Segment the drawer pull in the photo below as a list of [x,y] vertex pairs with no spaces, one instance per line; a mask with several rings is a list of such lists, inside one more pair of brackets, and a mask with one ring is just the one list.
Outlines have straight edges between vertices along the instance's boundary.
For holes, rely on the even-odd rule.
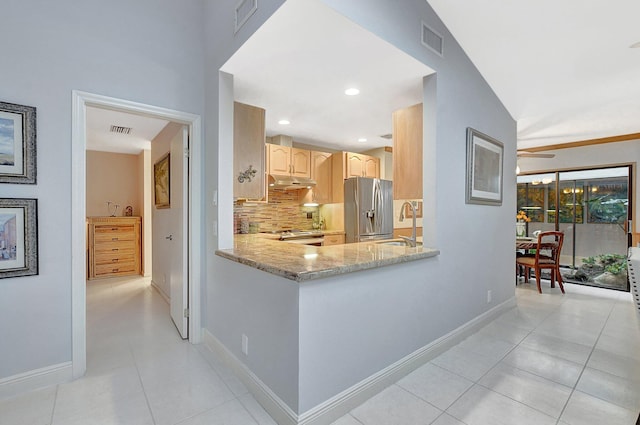
[[120,260],[116,258],[111,260],[113,261],[111,262],[117,262]]
[[119,229],[116,227],[112,227],[111,229],[112,231],[116,231]]
[[119,251],[119,249],[117,248],[112,248],[112,251]]
[[116,241],[120,240],[116,237],[112,238],[112,241]]

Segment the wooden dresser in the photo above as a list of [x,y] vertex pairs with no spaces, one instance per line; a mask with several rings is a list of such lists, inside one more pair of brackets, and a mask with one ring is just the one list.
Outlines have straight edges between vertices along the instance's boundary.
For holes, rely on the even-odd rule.
[[88,227],[88,279],[141,274],[141,217],[88,217],[87,221]]

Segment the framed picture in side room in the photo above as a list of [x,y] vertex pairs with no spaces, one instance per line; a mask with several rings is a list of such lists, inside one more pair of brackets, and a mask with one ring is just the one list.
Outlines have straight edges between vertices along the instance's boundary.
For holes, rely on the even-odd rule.
[[4,102],[0,102],[0,183],[36,184],[36,108]]
[[154,164],[154,203],[156,208],[170,208],[170,155],[168,152]]
[[37,222],[37,199],[29,199],[0,198],[0,278],[20,277],[38,274],[38,245]]
[[504,147],[502,143],[489,136],[471,128],[467,128],[466,184],[466,203],[473,204],[498,205],[502,205],[503,187],[503,165]]

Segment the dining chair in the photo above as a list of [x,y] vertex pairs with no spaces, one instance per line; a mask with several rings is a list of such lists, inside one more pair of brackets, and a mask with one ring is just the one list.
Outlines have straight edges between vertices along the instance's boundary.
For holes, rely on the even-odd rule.
[[562,277],[559,267],[560,265],[560,253],[562,248],[564,233],[556,231],[547,231],[538,234],[536,246],[535,255],[516,256],[516,265],[524,267],[525,271],[525,281],[529,282],[530,269],[534,269],[536,277],[537,286],[539,293],[542,293],[540,283],[542,269],[550,269],[551,285],[557,280],[562,293],[565,293]]

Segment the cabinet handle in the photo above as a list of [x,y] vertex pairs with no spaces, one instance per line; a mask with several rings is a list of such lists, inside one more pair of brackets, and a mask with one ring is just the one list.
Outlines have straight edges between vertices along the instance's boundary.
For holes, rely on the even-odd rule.
[[112,252],[116,251],[120,251],[119,250],[118,248],[112,248]]
[[116,237],[111,239],[113,240],[111,241],[116,241],[120,240]]
[[112,227],[111,229],[112,231],[116,231],[119,229],[116,227]]
[[111,262],[117,262],[120,260],[116,258],[111,260],[113,261]]
[[113,271],[111,272],[115,273],[119,271],[119,269],[117,268],[111,270]]

